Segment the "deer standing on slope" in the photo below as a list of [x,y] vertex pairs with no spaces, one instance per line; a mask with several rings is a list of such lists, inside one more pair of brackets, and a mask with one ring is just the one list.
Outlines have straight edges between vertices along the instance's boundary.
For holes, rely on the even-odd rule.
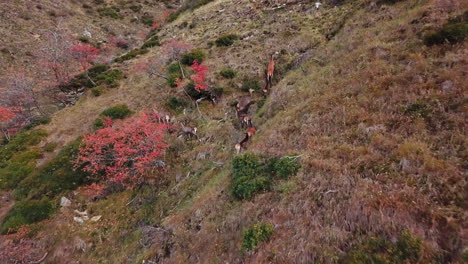
[[278,54],[278,52],[274,52],[276,53],[271,54],[270,59],[266,73],[265,84],[265,86],[262,91],[263,91],[264,95],[267,95],[272,86],[273,76],[274,71],[275,67],[274,55]]
[[246,149],[246,145],[249,139],[256,133],[256,129],[253,127],[249,127],[246,132],[245,137],[242,141],[235,145],[235,148],[237,152],[238,155],[242,150]]

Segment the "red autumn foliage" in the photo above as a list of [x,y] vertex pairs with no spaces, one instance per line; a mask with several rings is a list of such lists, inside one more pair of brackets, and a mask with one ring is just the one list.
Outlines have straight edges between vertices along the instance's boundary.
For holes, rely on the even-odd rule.
[[94,176],[102,180],[124,185],[129,189],[143,182],[144,175],[150,170],[160,167],[161,162],[158,160],[164,153],[168,146],[164,141],[164,137],[169,126],[168,124],[158,122],[160,119],[158,115],[144,111],[133,117],[114,124],[108,123],[108,127],[96,131],[96,133],[84,136],[83,145],[80,149],[78,158],[76,162],[76,166],[83,166],[83,170],[89,172]]
[[69,51],[71,55],[81,66],[81,70],[84,71],[88,70],[96,59],[98,54],[100,53],[100,50],[96,48],[91,45],[83,43],[81,43],[72,46]]
[[0,122],[5,122],[10,120],[15,117],[15,114],[7,108],[3,107],[0,107]]
[[27,226],[22,226],[16,233],[7,235],[0,237],[0,263],[14,263],[18,264],[35,263],[43,256],[41,253],[34,240],[28,237],[30,231]]
[[195,85],[194,89],[198,92],[202,90],[206,90],[208,88],[205,84],[205,80],[207,71],[208,71],[208,67],[207,66],[203,64],[199,64],[197,60],[195,60],[192,65],[191,68],[194,72],[196,74],[191,77],[195,84]]

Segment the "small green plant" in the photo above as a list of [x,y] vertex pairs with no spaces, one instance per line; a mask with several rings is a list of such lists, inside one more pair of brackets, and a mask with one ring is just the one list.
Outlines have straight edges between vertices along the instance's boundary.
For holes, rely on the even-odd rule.
[[121,10],[117,7],[105,7],[97,9],[98,12],[101,17],[109,17],[115,19],[121,19],[124,17],[119,13],[120,11]]
[[56,148],[58,144],[54,142],[48,142],[50,143],[46,143],[46,145],[44,147],[44,151],[47,152],[53,152]]
[[150,40],[145,42],[141,47],[141,49],[145,49],[157,46],[160,46],[161,45],[158,39],[154,39],[156,40]]
[[54,210],[51,203],[47,201],[29,200],[31,201],[25,201],[19,202],[10,210],[8,214],[5,218],[0,230],[2,234],[4,234],[10,231],[14,232],[21,226],[41,221],[48,218],[52,214]]
[[219,98],[220,97],[224,94],[224,90],[225,91],[223,87],[216,86],[212,88],[211,91],[214,96]]
[[0,169],[0,189],[12,189],[16,187],[18,183],[28,176],[35,168],[37,160],[42,156],[41,152],[39,148],[31,148],[30,150],[17,153],[6,162],[6,166]]
[[172,74],[168,76],[167,81],[168,85],[173,88],[177,87],[177,79],[181,77],[177,74]]
[[227,68],[222,70],[221,69],[220,74],[221,76],[227,79],[231,79],[235,78],[235,77],[237,73],[236,71],[230,68]]
[[118,81],[122,79],[123,79],[124,75],[123,75],[122,71],[121,71],[117,69],[114,69],[101,74],[100,74],[95,78],[97,84],[103,84],[108,86],[109,87],[117,87],[118,85]]
[[90,43],[90,39],[89,38],[85,36],[80,36],[78,40],[83,43]]
[[133,11],[134,12],[139,12],[142,8],[142,6],[140,5],[132,5],[128,7],[130,8],[129,9]]
[[20,182],[15,190],[15,197],[18,199],[32,198],[37,199],[46,197],[52,199],[64,191],[76,189],[79,186],[89,183],[89,174],[75,167],[74,163],[77,158],[78,153],[81,142],[81,138],[78,139],[65,146],[53,159],[37,169]]
[[273,234],[274,232],[274,228],[272,224],[268,223],[256,223],[258,224],[254,224],[244,231],[243,236],[242,245],[242,249],[245,250],[251,250],[257,248],[260,244],[269,240]]
[[250,153],[247,153],[242,155],[234,157],[232,160],[232,170],[233,168],[231,186],[232,194],[239,199],[250,199],[258,193],[270,190],[275,179],[276,178],[284,179],[297,173],[300,169],[300,165],[296,157],[289,157],[285,156],[280,158],[276,157],[266,159],[258,155]]
[[95,129],[99,129],[104,128],[104,118],[107,117],[111,118],[112,120],[119,119],[124,119],[129,116],[133,113],[128,107],[127,105],[123,104],[119,105],[118,105],[108,108],[101,113],[99,118],[96,119],[93,125]]
[[403,230],[398,237],[396,243],[394,243],[388,239],[382,236],[370,238],[362,244],[355,247],[344,256],[341,263],[353,264],[368,263],[380,263],[384,264],[389,263],[417,263],[421,255],[422,247],[422,243],[420,239],[414,236],[407,230]]
[[251,90],[255,91],[259,91],[261,88],[260,84],[257,78],[255,77],[251,77],[245,76],[242,83],[241,90],[241,91],[248,92]]
[[229,35],[224,35],[219,38],[215,41],[216,46],[218,47],[225,46],[229,46],[233,45],[235,41],[239,39],[240,38],[236,35],[234,34],[227,34]]
[[139,49],[135,49],[113,60],[118,63],[122,63],[123,62],[134,58],[140,55],[142,55],[148,53],[148,50],[143,48]]
[[167,69],[168,73],[171,74],[180,74],[180,67],[178,63],[176,62],[172,63],[167,67]]
[[172,96],[173,97],[169,97],[166,103],[168,107],[176,112],[179,112],[189,104],[184,100],[180,98]]
[[154,18],[152,16],[148,15],[143,15],[140,20],[142,24],[149,26],[152,26],[154,22]]
[[104,88],[100,86],[96,87],[95,87],[91,89],[91,91],[93,95],[93,96],[97,97],[101,95],[104,92]]
[[404,111],[405,114],[410,116],[417,117],[421,117],[426,118],[430,115],[431,111],[429,106],[424,102],[420,101],[407,105]]
[[198,62],[199,63],[203,62],[206,56],[204,52],[200,49],[195,49],[190,52],[183,55],[181,59],[181,63],[185,65],[191,66],[196,59]]
[[17,134],[4,146],[0,148],[0,168],[3,168],[7,166],[7,162],[16,154],[25,151],[30,147],[36,145],[41,142],[44,137],[47,136],[47,132],[43,130],[36,129],[34,130],[26,130],[21,132]]
[[460,22],[462,23],[447,24],[438,30],[427,34],[424,37],[424,42],[426,46],[440,45],[445,43],[452,44],[458,43],[463,41],[468,35],[468,22]]

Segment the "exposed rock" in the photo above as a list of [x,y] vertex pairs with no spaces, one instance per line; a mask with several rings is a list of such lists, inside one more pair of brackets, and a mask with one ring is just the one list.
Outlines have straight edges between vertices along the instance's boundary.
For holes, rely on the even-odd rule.
[[83,224],[84,223],[84,219],[81,217],[73,217],[73,220],[78,223]]
[[449,80],[445,80],[447,81],[442,82],[440,86],[443,92],[445,93],[449,93],[453,92],[454,88],[454,86],[453,81]]
[[90,221],[95,222],[99,221],[100,220],[102,216],[100,215],[96,216],[93,216],[90,220]]
[[374,133],[377,132],[385,132],[386,130],[386,129],[385,125],[382,124],[379,124],[365,128],[365,133],[369,135]]
[[71,205],[71,201],[65,197],[61,197],[60,206],[63,207],[67,207]]
[[77,251],[86,252],[87,246],[86,242],[82,239],[78,237],[75,237],[74,242],[73,240],[74,248]]
[[162,228],[149,226],[144,226],[140,228],[142,234],[142,238],[140,239],[140,243],[143,247],[148,248],[153,246],[152,251],[153,249],[153,256],[151,260],[157,263],[163,258],[170,257],[171,249],[174,243],[172,241],[172,231],[168,230]]
[[413,170],[413,166],[412,168],[411,163],[408,159],[404,158],[400,161],[399,165],[402,172],[407,173],[411,173]]

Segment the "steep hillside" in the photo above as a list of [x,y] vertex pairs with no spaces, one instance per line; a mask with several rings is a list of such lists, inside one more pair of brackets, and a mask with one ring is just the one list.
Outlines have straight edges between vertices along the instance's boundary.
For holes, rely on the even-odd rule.
[[[412,1],[327,1],[318,7],[311,1],[268,1],[216,0],[212,1],[185,1],[166,23],[148,34],[146,42],[156,35],[161,45],[150,47],[140,54],[114,60],[106,71],[101,90],[87,89],[75,105],[66,107],[53,114],[50,122],[19,133],[0,149],[0,187],[5,193],[0,210],[1,229],[0,262],[25,263],[40,260],[44,263],[463,263],[467,261],[466,243],[467,109],[467,4],[461,1],[426,0]],[[98,195],[90,195],[83,186],[98,183],[100,178],[92,177],[76,163],[83,135],[100,133],[105,115],[117,119],[134,120],[145,110],[168,114],[172,126],[164,138],[169,147],[152,168],[141,175],[142,181],[130,189],[111,183]],[[104,28],[113,27],[135,41],[134,49],[126,54],[136,54],[144,40],[137,40],[142,26],[126,17],[122,20],[94,21],[88,25],[105,38]],[[236,115],[236,104],[250,93],[254,102],[249,111],[256,132],[238,154],[234,146],[245,138],[246,131]],[[200,95],[189,88],[197,70],[187,60],[196,58],[209,69],[203,80],[212,93]],[[92,13],[73,2],[63,3],[84,24]],[[271,56],[275,63],[272,86],[267,94],[261,92]],[[12,46],[16,48],[23,35],[14,36],[12,28],[2,28]],[[196,138],[183,135],[180,126],[197,127]],[[62,27],[79,35],[85,24],[75,28],[72,21]],[[184,51],[179,64],[172,52],[176,47]],[[31,43],[17,51],[22,54],[38,45]],[[16,6],[12,2],[0,5],[2,12]],[[43,17],[38,20],[47,28],[54,27]],[[163,11],[145,4],[145,8],[156,14]],[[24,65],[27,61],[11,60],[12,64]],[[99,0],[87,4],[94,10]],[[215,103],[200,97],[216,97]],[[62,196],[72,201],[68,206]]]

